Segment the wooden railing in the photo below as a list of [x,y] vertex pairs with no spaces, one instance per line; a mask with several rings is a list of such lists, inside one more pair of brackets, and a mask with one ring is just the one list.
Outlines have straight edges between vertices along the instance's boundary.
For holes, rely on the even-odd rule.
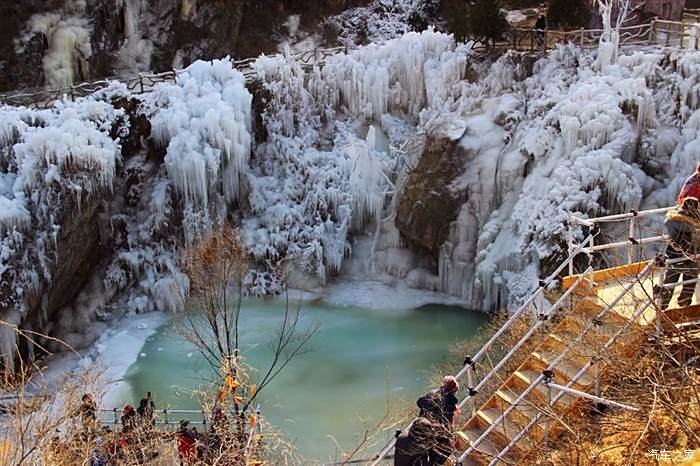
[[[66,88],[52,89],[37,88],[20,90],[0,95],[0,105],[27,106],[38,108],[49,108],[55,101],[65,98],[73,99],[91,94],[107,87],[112,81],[121,81],[131,93],[138,94],[152,90],[155,85],[161,82],[173,82],[183,70],[173,70],[161,73],[142,73],[137,76],[126,79],[115,77],[77,84]],[[504,39],[491,45],[477,42],[472,46],[475,51],[494,50],[510,50],[534,54],[545,54],[560,44],[573,43],[584,49],[593,49],[597,47],[604,32],[602,29],[583,29],[567,31],[526,29],[516,28],[504,32]],[[620,30],[620,46],[658,45],[698,49],[700,45],[697,28],[691,23],[659,20],[654,20],[647,24],[625,27]],[[329,57],[339,53],[347,53],[350,49],[346,46],[305,51],[292,55],[303,67],[322,66]],[[241,71],[248,80],[252,79],[253,72],[250,66],[258,57],[234,61],[234,66]],[[699,10],[686,10],[685,15],[700,14]]]
[[[600,29],[582,29],[565,31],[551,30],[541,30],[516,28],[508,30],[501,41],[497,42],[493,47],[500,50],[511,50],[536,54],[546,53],[550,50],[561,44],[571,43],[585,49],[593,49],[597,48],[604,31]],[[623,27],[620,31],[620,46],[634,46],[653,45],[670,46],[696,49],[699,45],[697,31],[694,25],[689,23],[660,20],[654,20],[649,23],[640,25]],[[483,50],[489,48],[486,44],[477,44],[474,48],[478,50]]]
[[[110,77],[95,81],[82,83],[63,88],[50,89],[38,88],[24,89],[0,95],[0,105],[29,106],[36,108],[49,108],[55,101],[65,98],[74,99],[92,94],[109,86],[111,82],[117,81],[123,83],[132,94],[140,94],[152,90],[155,85],[162,82],[174,82],[177,77],[184,70],[173,70],[160,73],[141,73],[136,76],[129,78]],[[317,49],[299,52],[293,55],[294,59],[304,67],[322,66],[328,57],[341,53],[349,52],[349,47],[333,47],[335,48]],[[233,61],[234,66],[249,80],[253,78],[253,72],[250,66],[258,57]]]

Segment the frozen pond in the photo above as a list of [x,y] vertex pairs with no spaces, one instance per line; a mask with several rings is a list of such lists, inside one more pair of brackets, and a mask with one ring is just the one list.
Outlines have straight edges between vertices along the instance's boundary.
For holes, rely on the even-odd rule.
[[[426,369],[448,356],[448,348],[453,342],[470,337],[487,319],[486,314],[443,305],[429,305],[410,310],[395,310],[369,309],[315,302],[304,304],[302,325],[305,329],[319,324],[320,330],[311,343],[312,351],[294,360],[260,396],[263,414],[289,436],[301,454],[308,458],[325,461],[331,459],[337,450],[330,434],[346,449],[354,445],[356,434],[364,429],[365,421],[375,419],[384,413],[387,396],[387,382],[393,399],[414,399],[426,390]],[[125,383],[115,396],[121,402],[137,402],[147,390],[153,392],[160,407],[198,408],[188,394],[189,390],[201,385],[200,374],[206,371],[206,366],[195,349],[178,334],[177,325],[173,320],[167,320],[144,344],[135,363],[130,366],[125,377]],[[270,351],[267,345],[279,324],[284,302],[277,299],[246,300],[242,313],[243,349],[253,366],[262,367],[269,361]]]

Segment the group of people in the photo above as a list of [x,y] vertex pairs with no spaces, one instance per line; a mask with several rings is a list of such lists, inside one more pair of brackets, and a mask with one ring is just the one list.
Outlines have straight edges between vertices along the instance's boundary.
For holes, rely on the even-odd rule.
[[135,459],[142,461],[154,458],[159,455],[157,449],[153,447],[153,442],[164,437],[176,441],[178,457],[182,466],[194,464],[207,457],[209,453],[219,451],[224,443],[228,430],[229,419],[225,411],[219,408],[213,410],[209,432],[201,433],[186,420],[180,421],[179,428],[173,433],[164,434],[155,429],[155,403],[149,391],[147,397],[142,399],[136,409],[130,404],[125,405],[120,420],[122,430],[116,431],[107,426],[102,427],[98,414],[97,406],[91,394],[83,395],[80,406],[75,415],[82,424],[82,429],[76,438],[65,444],[58,437],[54,438],[51,448],[53,455],[65,457],[69,456],[71,444],[77,447],[79,442],[90,447],[93,452],[89,466],[108,466]]
[[446,376],[439,388],[418,399],[417,403],[419,414],[407,431],[400,434],[396,441],[394,460],[394,466],[442,466],[453,453],[455,442],[454,425],[455,419],[460,413],[456,393],[459,389],[458,381],[452,376]]
[[[121,417],[122,429],[118,431],[103,425],[98,415],[97,405],[92,395],[88,393],[82,396],[81,403],[73,416],[80,421],[81,429],[64,442],[58,435],[52,439],[48,452],[49,458],[46,464],[88,464],[92,466],[107,466],[136,461],[143,463],[158,456],[158,452],[152,443],[159,437],[151,435],[155,428],[154,415],[155,405],[150,392],[141,401],[137,411],[130,405],[125,406]],[[87,461],[84,457],[86,452],[90,455]]]

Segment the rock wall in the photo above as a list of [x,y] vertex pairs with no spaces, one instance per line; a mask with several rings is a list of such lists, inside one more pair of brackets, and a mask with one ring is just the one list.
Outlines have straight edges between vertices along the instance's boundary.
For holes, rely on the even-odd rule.
[[447,241],[451,224],[456,220],[459,210],[465,199],[465,192],[455,192],[451,187],[452,183],[464,170],[463,156],[457,143],[443,134],[427,141],[417,166],[410,173],[403,187],[399,202],[395,223],[403,238],[416,247],[421,248],[435,256],[439,253],[441,246]]
[[[310,3],[294,0],[262,0],[253,2],[242,0],[28,0],[20,2],[3,2],[0,8],[0,92],[33,87],[62,87],[78,82],[112,76],[132,76],[141,71],[165,71],[186,66],[198,59],[210,60],[228,56],[246,58],[277,51],[281,44],[289,39],[290,27],[319,31],[325,18],[366,2],[362,0],[326,0]],[[292,26],[287,22],[290,15],[299,15]],[[326,40],[320,33],[316,40]]]

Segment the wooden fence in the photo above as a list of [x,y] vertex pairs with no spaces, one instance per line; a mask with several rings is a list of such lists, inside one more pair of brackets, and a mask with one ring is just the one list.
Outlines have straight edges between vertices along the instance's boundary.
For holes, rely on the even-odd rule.
[[[152,90],[155,85],[162,82],[173,82],[183,70],[174,70],[161,73],[142,73],[135,77],[124,79],[116,77],[78,84],[66,88],[54,89],[35,88],[22,90],[0,95],[0,104],[41,108],[48,108],[57,100],[67,97],[73,99],[91,94],[106,87],[114,80],[124,83],[130,92],[138,94]],[[524,29],[515,29],[506,30],[503,40],[491,45],[478,43],[473,46],[474,50],[483,51],[496,49],[500,51],[510,50],[538,55],[546,53],[560,44],[573,43],[585,49],[593,49],[597,47],[604,31],[600,29],[583,29],[567,31]],[[620,45],[624,47],[656,45],[698,49],[700,45],[698,29],[695,24],[684,21],[679,22],[659,20],[653,20],[647,24],[625,27],[620,29]],[[328,57],[340,53],[349,53],[349,47],[336,47],[299,52],[292,56],[304,67],[322,66]],[[258,57],[234,61],[234,66],[241,71],[248,80],[252,79],[253,72],[250,66]],[[700,18],[700,10],[685,10],[684,17],[692,19],[694,14]]]
[[[565,31],[525,29],[511,29],[504,34],[504,39],[496,43],[493,47],[500,50],[511,50],[535,54],[543,54],[561,44],[572,43],[584,49],[593,49],[597,48],[604,31],[600,29],[584,29]],[[654,45],[679,47],[697,49],[699,45],[698,30],[695,25],[690,23],[659,20],[654,20],[648,24],[624,27],[620,29],[620,43],[621,47]],[[478,44],[475,48],[481,50],[489,48],[486,44]]]
[[[164,82],[174,82],[179,74],[183,73],[183,70],[173,70],[160,73],[141,73],[136,76],[129,78],[110,77],[95,81],[81,83],[64,88],[50,89],[41,88],[25,89],[5,94],[0,94],[0,104],[16,106],[30,106],[36,108],[49,108],[54,102],[63,98],[69,98],[73,100],[79,97],[90,95],[109,86],[111,82],[117,81],[123,83],[132,94],[141,94],[152,90],[156,84]],[[298,52],[293,55],[296,61],[304,67],[321,66],[331,56],[349,51],[349,47],[333,47],[335,48],[320,49]],[[236,68],[243,73],[247,80],[251,79],[254,73],[250,66],[258,57],[234,61],[233,63]]]

